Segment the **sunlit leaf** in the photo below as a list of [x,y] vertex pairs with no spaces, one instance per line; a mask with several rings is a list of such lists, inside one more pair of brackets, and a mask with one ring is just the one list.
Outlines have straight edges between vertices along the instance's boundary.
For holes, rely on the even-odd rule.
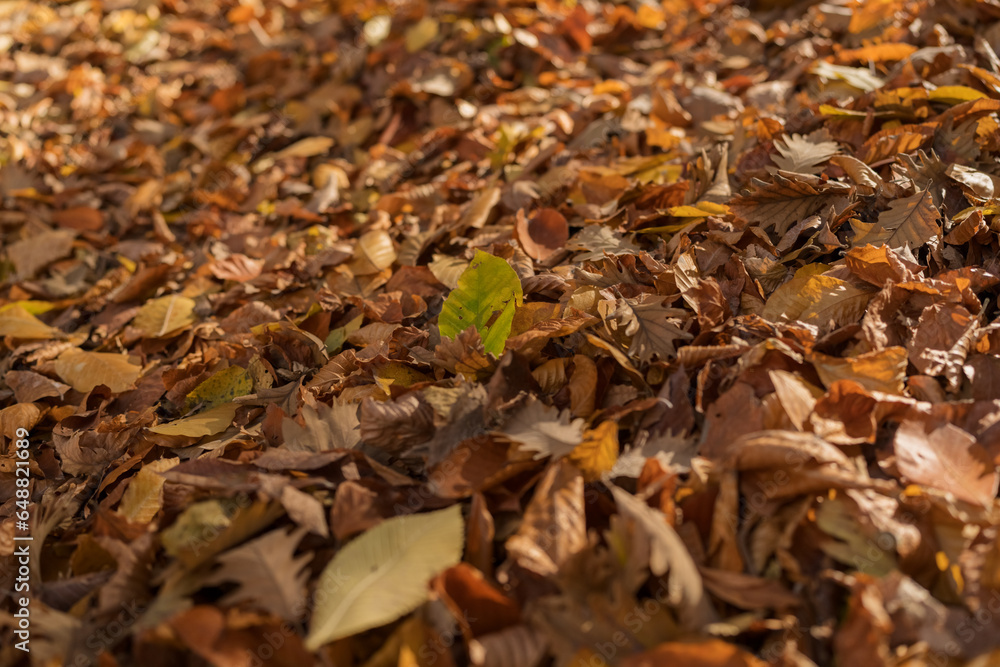
[[190,409],[201,404],[205,409],[213,408],[220,404],[229,402],[238,397],[243,396],[251,392],[253,388],[253,381],[248,372],[240,366],[231,366],[214,374],[202,382],[185,397],[185,408]]
[[49,339],[61,337],[62,332],[45,324],[22,306],[15,304],[0,310],[0,336],[10,336],[15,338],[32,339]]
[[510,330],[515,308],[521,304],[523,291],[517,275],[506,261],[478,250],[471,263],[459,279],[457,288],[450,293],[444,303],[439,319],[439,326],[442,336],[453,338],[471,326],[479,331],[486,351],[499,356],[502,352]]
[[618,438],[618,423],[609,420],[603,422],[595,428],[585,431],[582,442],[568,455],[568,459],[579,467],[588,481],[599,479],[603,474],[611,470],[617,460],[619,447]]

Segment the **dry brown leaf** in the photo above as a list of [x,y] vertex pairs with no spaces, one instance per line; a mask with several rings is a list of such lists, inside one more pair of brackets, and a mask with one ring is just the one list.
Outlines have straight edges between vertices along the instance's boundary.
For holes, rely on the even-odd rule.
[[951,424],[937,425],[907,419],[898,429],[893,440],[893,446],[900,472],[911,481],[952,494],[960,500],[988,507],[992,505],[997,493],[1000,478],[991,460],[972,435]]
[[555,575],[568,560],[587,545],[586,520],[584,509],[584,480],[578,469],[566,461],[560,461],[550,465],[545,475],[539,483],[534,496],[525,511],[523,520],[516,534],[507,540],[506,549],[510,559],[521,567],[542,576]]
[[781,174],[776,174],[771,182],[767,182],[754,179],[752,193],[732,199],[730,206],[732,212],[743,219],[767,228],[774,227],[776,233],[780,235],[785,233],[794,223],[845,198],[850,191],[848,186],[831,181],[818,187],[804,181],[787,177]]
[[926,190],[906,198],[894,200],[890,205],[889,209],[879,214],[877,223],[855,223],[858,232],[852,242],[853,248],[871,244],[879,246],[886,245],[893,250],[901,250],[905,255],[910,255],[940,233],[940,212],[934,204],[930,191]]

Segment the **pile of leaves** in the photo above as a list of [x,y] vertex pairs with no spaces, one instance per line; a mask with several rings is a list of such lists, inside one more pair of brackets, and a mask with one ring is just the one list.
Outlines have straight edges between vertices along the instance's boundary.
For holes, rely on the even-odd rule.
[[997,501],[1000,454],[1000,242],[1000,7],[995,2],[908,0],[747,5],[708,1],[264,0],[39,3],[0,2],[0,338],[0,557],[4,595],[2,664],[28,661],[13,645],[16,432],[31,431],[31,661],[35,664],[105,665],[638,666],[991,665],[1000,659],[1000,506]]

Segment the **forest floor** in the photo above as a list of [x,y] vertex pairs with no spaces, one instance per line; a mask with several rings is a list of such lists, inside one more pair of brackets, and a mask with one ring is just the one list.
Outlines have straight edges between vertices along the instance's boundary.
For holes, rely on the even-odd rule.
[[681,667],[1000,665],[1000,321],[1000,6],[996,2],[905,0],[751,5],[695,0],[475,0],[38,2],[0,1],[0,572],[0,664],[123,666]]

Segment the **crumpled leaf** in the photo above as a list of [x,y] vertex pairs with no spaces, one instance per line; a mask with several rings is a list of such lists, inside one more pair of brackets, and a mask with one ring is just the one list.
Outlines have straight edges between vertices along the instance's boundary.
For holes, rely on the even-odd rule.
[[791,172],[813,174],[822,171],[821,165],[839,152],[839,145],[832,141],[824,141],[815,143],[798,134],[792,134],[775,141],[775,147],[781,156],[772,156],[772,160],[782,169]]
[[693,336],[680,328],[676,322],[687,313],[680,309],[666,307],[662,305],[663,299],[655,297],[641,297],[637,299],[619,299],[614,315],[622,322],[624,335],[630,338],[629,353],[644,362],[650,361],[655,354],[663,360],[676,355],[675,341],[689,339]]
[[767,301],[761,314],[764,318],[775,322],[797,320],[823,326],[830,322],[840,326],[860,320],[874,292],[870,289],[861,288],[839,278],[818,273],[826,268],[821,266],[806,266],[799,270],[791,280],[778,288]]
[[953,494],[957,499],[983,506],[990,506],[996,496],[1000,478],[991,460],[973,436],[952,424],[937,425],[923,424],[915,420],[908,420],[902,424],[896,432],[893,444],[900,472],[912,481]]
[[548,456],[558,459],[571,453],[584,439],[584,419],[571,419],[569,411],[562,411],[533,399],[516,413],[509,418],[498,433],[519,444],[522,449],[535,452],[536,459]]
[[794,179],[779,173],[774,175],[771,182],[752,180],[753,190],[748,194],[734,198],[730,205],[731,211],[738,216],[750,222],[759,224],[767,228],[774,227],[777,234],[783,234],[795,223],[845,197],[850,191],[849,186],[833,181],[817,186],[800,179]]
[[507,540],[506,549],[510,559],[524,568],[543,576],[555,574],[574,556],[587,545],[586,520],[584,509],[584,480],[579,470],[564,460],[549,466],[526,510],[516,533]]
[[653,575],[660,577],[667,575],[668,604],[675,607],[684,626],[690,630],[695,631],[716,620],[717,616],[705,592],[700,575],[683,542],[668,522],[663,513],[650,507],[620,487],[612,486],[611,490],[621,514],[636,525],[636,529],[645,531],[649,556],[649,568]]
[[292,451],[304,451],[321,452],[339,449],[352,449],[361,439],[357,414],[358,408],[356,404],[337,402],[330,406],[319,402],[314,407],[307,405],[302,407],[301,414],[305,426],[301,426],[294,420],[286,417],[282,423],[282,434],[285,448]]
[[854,223],[858,232],[852,242],[853,248],[870,244],[878,246],[885,245],[895,250],[902,250],[909,256],[941,232],[938,222],[941,213],[934,204],[930,191],[925,191],[891,202],[889,209],[879,214],[877,224]]
[[224,604],[237,604],[243,602],[251,602],[285,620],[291,622],[299,620],[307,605],[305,584],[309,575],[305,568],[310,559],[309,554],[295,555],[295,550],[305,531],[301,529],[293,530],[277,529],[218,556],[219,569],[204,582],[209,585],[225,582],[235,582],[239,584],[238,588],[223,598]]

